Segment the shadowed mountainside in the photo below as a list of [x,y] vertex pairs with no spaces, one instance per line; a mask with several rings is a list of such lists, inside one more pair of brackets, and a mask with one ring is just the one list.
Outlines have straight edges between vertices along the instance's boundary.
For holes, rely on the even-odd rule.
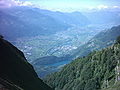
[[[40,79],[38,77],[32,66],[29,64],[25,58],[23,53],[14,46],[5,40],[1,38],[0,39],[0,78],[2,78],[2,79],[7,81],[8,82],[12,82],[14,86],[15,85],[25,90],[53,90],[48,86]],[[9,90],[13,90],[15,89],[11,89]]]

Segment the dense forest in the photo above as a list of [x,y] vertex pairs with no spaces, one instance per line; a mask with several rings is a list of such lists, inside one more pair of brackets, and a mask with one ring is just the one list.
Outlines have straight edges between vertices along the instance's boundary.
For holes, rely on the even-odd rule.
[[107,48],[103,49],[99,51],[94,51],[87,56],[85,57],[78,58],[70,63],[70,64],[65,65],[61,71],[57,72],[47,76],[44,80],[44,81],[56,90],[120,90],[119,84],[120,85],[119,81],[120,79],[120,75],[119,71],[120,67],[119,65],[120,65],[119,61],[120,59],[120,37],[118,37],[115,44]]

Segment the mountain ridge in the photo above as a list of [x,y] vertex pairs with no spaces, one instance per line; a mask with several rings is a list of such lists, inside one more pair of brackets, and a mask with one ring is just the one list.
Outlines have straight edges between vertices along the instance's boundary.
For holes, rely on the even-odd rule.
[[[88,22],[87,18],[83,15],[79,13],[79,17],[82,17],[80,21],[77,19],[74,20],[74,18],[77,18],[75,14],[75,16],[71,15],[73,14],[69,15],[68,13],[59,13],[51,11],[44,10],[36,8],[33,8],[25,6],[24,7],[20,6],[22,7],[14,7],[2,10],[0,16],[2,25],[0,27],[1,31],[0,32],[3,36],[8,37],[7,39],[11,38],[15,39],[21,37],[25,37],[26,35],[25,33],[30,32],[27,35],[28,36],[33,36],[44,35],[48,35],[53,34],[59,31],[64,31],[71,27],[74,24],[79,24],[80,26],[80,22],[82,26],[82,24],[81,20],[84,19],[85,19],[83,25],[85,22],[85,26]],[[13,20],[9,19],[9,17],[13,17]],[[11,33],[12,30],[15,33]],[[7,32],[3,32],[6,30],[7,30]],[[5,16],[4,17],[4,18],[1,17]],[[73,21],[75,22],[70,22]],[[19,35],[18,33],[19,30]]]
[[99,33],[96,35],[90,40],[88,42],[77,48],[77,50],[74,50],[73,53],[73,57],[76,57],[85,56],[90,53],[90,52],[95,50],[99,50],[103,48],[105,48],[113,44],[114,44],[115,41],[120,34],[120,25],[116,26],[115,26],[110,29],[108,29]]

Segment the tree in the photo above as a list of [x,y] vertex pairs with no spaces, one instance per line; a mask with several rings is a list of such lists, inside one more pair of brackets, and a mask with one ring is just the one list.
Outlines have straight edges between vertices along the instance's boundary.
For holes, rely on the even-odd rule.
[[116,43],[120,44],[120,36],[118,36],[116,40]]

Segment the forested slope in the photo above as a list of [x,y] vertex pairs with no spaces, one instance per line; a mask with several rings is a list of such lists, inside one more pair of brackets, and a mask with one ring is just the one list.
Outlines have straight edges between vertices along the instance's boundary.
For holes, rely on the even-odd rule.
[[[59,72],[54,73],[46,77],[45,80],[48,84],[57,90],[94,90],[103,89],[112,88],[112,85],[116,85],[120,79],[119,77],[119,73],[120,67],[119,68],[120,62],[119,64],[120,56],[120,37],[119,37],[116,42],[117,43],[107,48],[103,49],[100,51],[95,51],[91,53],[87,56],[86,57],[78,58],[69,64],[67,65]],[[107,89],[110,90],[115,90],[113,89]],[[119,90],[120,88],[119,89],[116,90]]]

